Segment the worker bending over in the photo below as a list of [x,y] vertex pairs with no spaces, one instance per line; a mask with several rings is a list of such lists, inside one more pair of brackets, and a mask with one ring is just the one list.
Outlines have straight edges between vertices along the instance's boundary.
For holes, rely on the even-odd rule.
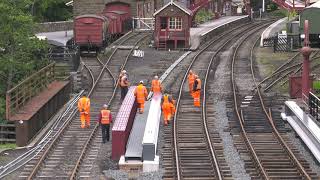
[[168,125],[169,122],[173,116],[176,110],[175,108],[174,101],[166,92],[163,97],[163,100],[161,108],[162,108],[163,115],[164,121],[164,125]]
[[82,128],[89,128],[90,126],[90,100],[86,95],[84,92],[83,95],[79,100],[78,103],[78,109],[80,113],[81,127]]
[[152,91],[154,96],[157,96],[161,94],[162,88],[161,83],[158,77],[159,76],[154,76],[154,79],[152,81],[151,91]]
[[194,74],[192,70],[190,70],[188,76],[189,91],[191,96],[193,96],[193,89],[195,78],[195,72]]
[[123,101],[128,91],[129,83],[128,78],[128,74],[127,76],[126,70],[125,70],[121,71],[121,72],[119,76],[119,83],[118,81],[121,91],[121,99],[119,100]]
[[199,107],[200,107],[200,103],[201,87],[201,81],[199,77],[197,76],[199,75],[195,75],[195,79],[193,89],[193,90],[194,106]]
[[138,105],[139,113],[141,113],[141,115],[144,111],[144,105],[146,98],[147,100],[148,93],[146,88],[143,84],[143,81],[140,81],[138,86],[136,88],[134,92],[134,94],[136,98]]
[[105,143],[106,143],[106,140],[109,141],[109,137],[110,123],[112,123],[112,118],[111,111],[109,109],[108,105],[104,104],[102,110],[101,110],[98,118],[98,122],[101,126],[102,134],[102,142]]

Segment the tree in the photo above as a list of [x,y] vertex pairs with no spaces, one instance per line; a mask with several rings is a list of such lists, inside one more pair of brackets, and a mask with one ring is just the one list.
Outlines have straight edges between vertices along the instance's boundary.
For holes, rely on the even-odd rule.
[[46,22],[63,21],[72,18],[72,7],[69,7],[64,4],[68,1],[64,0],[35,0],[32,2],[31,9],[32,14],[34,17],[35,21],[40,22]]
[[[31,16],[25,13],[25,9],[28,4],[28,0],[24,1],[7,0],[0,2],[0,65],[0,92],[1,96],[0,105],[0,113],[3,112],[3,101],[5,92],[24,78],[42,67],[49,62],[45,58],[47,46],[47,42],[38,40],[34,35],[33,31],[34,29],[34,24]],[[19,6],[17,5],[18,3],[22,3]]]

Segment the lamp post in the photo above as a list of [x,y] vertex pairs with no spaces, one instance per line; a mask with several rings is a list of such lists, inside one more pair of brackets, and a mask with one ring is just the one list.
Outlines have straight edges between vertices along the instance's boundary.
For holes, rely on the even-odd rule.
[[309,57],[311,53],[312,50],[311,49],[309,46],[309,21],[307,20],[305,20],[304,25],[304,31],[305,35],[304,46],[301,50],[301,54],[302,53],[304,58],[303,63],[302,80],[302,98],[303,100],[307,100],[309,95],[310,88],[309,75],[310,70],[309,67]]

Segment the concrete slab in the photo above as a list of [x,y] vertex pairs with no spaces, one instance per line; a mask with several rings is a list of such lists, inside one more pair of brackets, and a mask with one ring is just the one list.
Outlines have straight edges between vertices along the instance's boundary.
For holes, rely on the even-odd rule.
[[55,32],[37,33],[36,36],[39,37],[46,37],[46,40],[47,38],[49,44],[57,46],[66,46],[67,42],[72,38],[73,38],[73,30],[69,30],[71,31],[59,31]]
[[162,95],[160,94],[156,96],[153,96],[150,107],[148,115],[142,143],[143,145],[143,161],[153,161],[156,155],[158,140],[158,135],[160,122],[161,112],[161,101]]
[[197,50],[201,43],[201,37],[206,35],[210,32],[225,25],[238,20],[249,17],[246,15],[244,16],[228,16],[222,17],[218,19],[213,20],[200,25],[199,26],[195,28],[191,28],[190,31],[191,46],[190,50]]
[[128,140],[127,147],[125,155],[125,161],[130,160],[141,160],[142,162],[142,154],[143,148],[142,144],[144,133],[145,128],[148,115],[151,103],[151,101],[146,101],[145,103],[144,112],[143,114],[137,113],[135,118],[133,126]]
[[320,161],[320,127],[316,124],[314,119],[313,119],[300,108],[296,102],[292,101],[286,101],[285,104],[285,113],[282,113],[281,116],[284,120],[286,120],[300,137],[304,142],[314,156],[317,160],[319,163]]

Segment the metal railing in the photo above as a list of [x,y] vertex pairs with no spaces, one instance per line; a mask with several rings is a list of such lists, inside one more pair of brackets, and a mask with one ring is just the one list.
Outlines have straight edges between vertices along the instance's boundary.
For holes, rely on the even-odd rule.
[[37,72],[33,74],[8,91],[6,93],[6,120],[10,120],[11,116],[15,113],[33,97],[43,90],[45,88],[47,88],[48,84],[49,84],[54,81],[55,77],[55,72],[54,71],[55,67],[55,63],[51,63]]
[[317,121],[318,120],[320,119],[319,113],[320,105],[320,100],[316,95],[311,92],[309,92],[308,104],[310,115],[314,117]]

